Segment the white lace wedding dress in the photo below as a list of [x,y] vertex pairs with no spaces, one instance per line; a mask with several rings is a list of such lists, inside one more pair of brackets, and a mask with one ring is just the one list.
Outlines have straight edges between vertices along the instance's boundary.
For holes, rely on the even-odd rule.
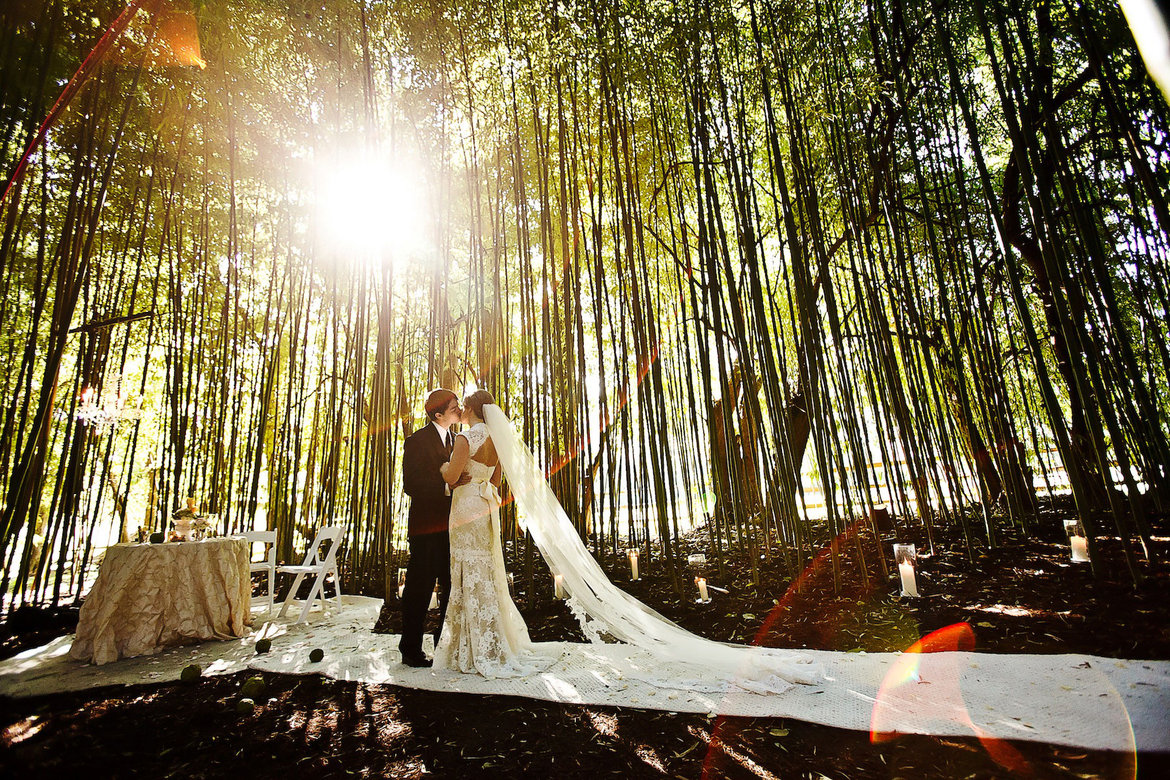
[[480,423],[459,434],[467,439],[472,457],[467,468],[472,482],[454,489],[449,523],[450,535],[451,588],[444,627],[434,655],[434,666],[466,673],[477,673],[489,678],[516,677],[536,673],[556,660],[535,651],[524,622],[510,596],[502,552],[498,508],[500,501],[495,486],[489,481],[495,469],[473,459],[488,438],[487,425]]

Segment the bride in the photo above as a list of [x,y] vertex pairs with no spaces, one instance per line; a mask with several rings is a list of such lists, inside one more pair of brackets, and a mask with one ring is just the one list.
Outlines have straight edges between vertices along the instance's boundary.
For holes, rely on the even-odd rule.
[[502,475],[506,476],[516,504],[518,520],[534,540],[553,573],[562,575],[569,605],[591,643],[618,642],[629,646],[627,672],[662,687],[720,690],[730,685],[760,694],[784,692],[794,683],[815,684],[822,676],[821,668],[806,657],[789,651],[717,642],[693,635],[613,585],[586,548],[551,489],[540,466],[489,393],[481,389],[465,398],[463,420],[470,428],[457,436],[453,453],[442,476],[453,487],[466,470],[472,482],[454,489],[450,516],[451,594],[445,623],[435,655],[435,667],[482,674],[487,677],[524,676],[555,662],[553,647],[531,643],[525,624],[509,595],[500,539],[497,489]]
[[[443,477],[453,489],[449,521],[451,589],[443,630],[434,654],[434,666],[489,677],[514,677],[534,673],[543,665],[537,659],[524,622],[510,596],[502,553],[498,506],[502,467],[484,418],[485,408],[495,403],[492,394],[481,389],[464,398],[462,422],[467,428],[456,437],[450,461],[442,467]],[[467,472],[471,482],[457,487],[460,475]]]

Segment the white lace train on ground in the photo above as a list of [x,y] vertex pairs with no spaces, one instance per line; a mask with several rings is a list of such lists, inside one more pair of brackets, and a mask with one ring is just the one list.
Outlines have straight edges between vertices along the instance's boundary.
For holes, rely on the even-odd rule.
[[718,690],[730,684],[755,693],[777,693],[789,689],[792,683],[817,684],[823,677],[823,669],[808,658],[793,651],[723,643],[702,638],[682,628],[613,585],[595,559],[591,556],[562,508],[530,450],[516,434],[509,420],[497,406],[484,406],[486,423],[516,502],[519,520],[532,536],[553,573],[562,574],[570,605],[591,642],[605,642],[605,636],[648,650],[653,661],[642,668],[631,668],[627,673],[639,679],[666,687],[689,687],[699,690]]

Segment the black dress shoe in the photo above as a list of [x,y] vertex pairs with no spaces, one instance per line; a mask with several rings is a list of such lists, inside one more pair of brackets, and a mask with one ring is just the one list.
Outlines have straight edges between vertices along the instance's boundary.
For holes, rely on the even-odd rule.
[[421,653],[415,654],[411,653],[402,655],[402,663],[408,666],[416,668],[428,668],[433,666],[433,661]]

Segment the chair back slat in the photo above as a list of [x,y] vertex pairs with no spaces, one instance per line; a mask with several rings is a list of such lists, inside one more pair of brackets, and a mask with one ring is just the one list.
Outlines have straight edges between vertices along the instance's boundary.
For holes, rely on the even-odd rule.
[[249,558],[252,559],[252,550],[255,544],[271,545],[266,548],[265,561],[275,561],[276,531],[271,530],[267,531],[248,531],[238,534],[247,540],[249,544]]

